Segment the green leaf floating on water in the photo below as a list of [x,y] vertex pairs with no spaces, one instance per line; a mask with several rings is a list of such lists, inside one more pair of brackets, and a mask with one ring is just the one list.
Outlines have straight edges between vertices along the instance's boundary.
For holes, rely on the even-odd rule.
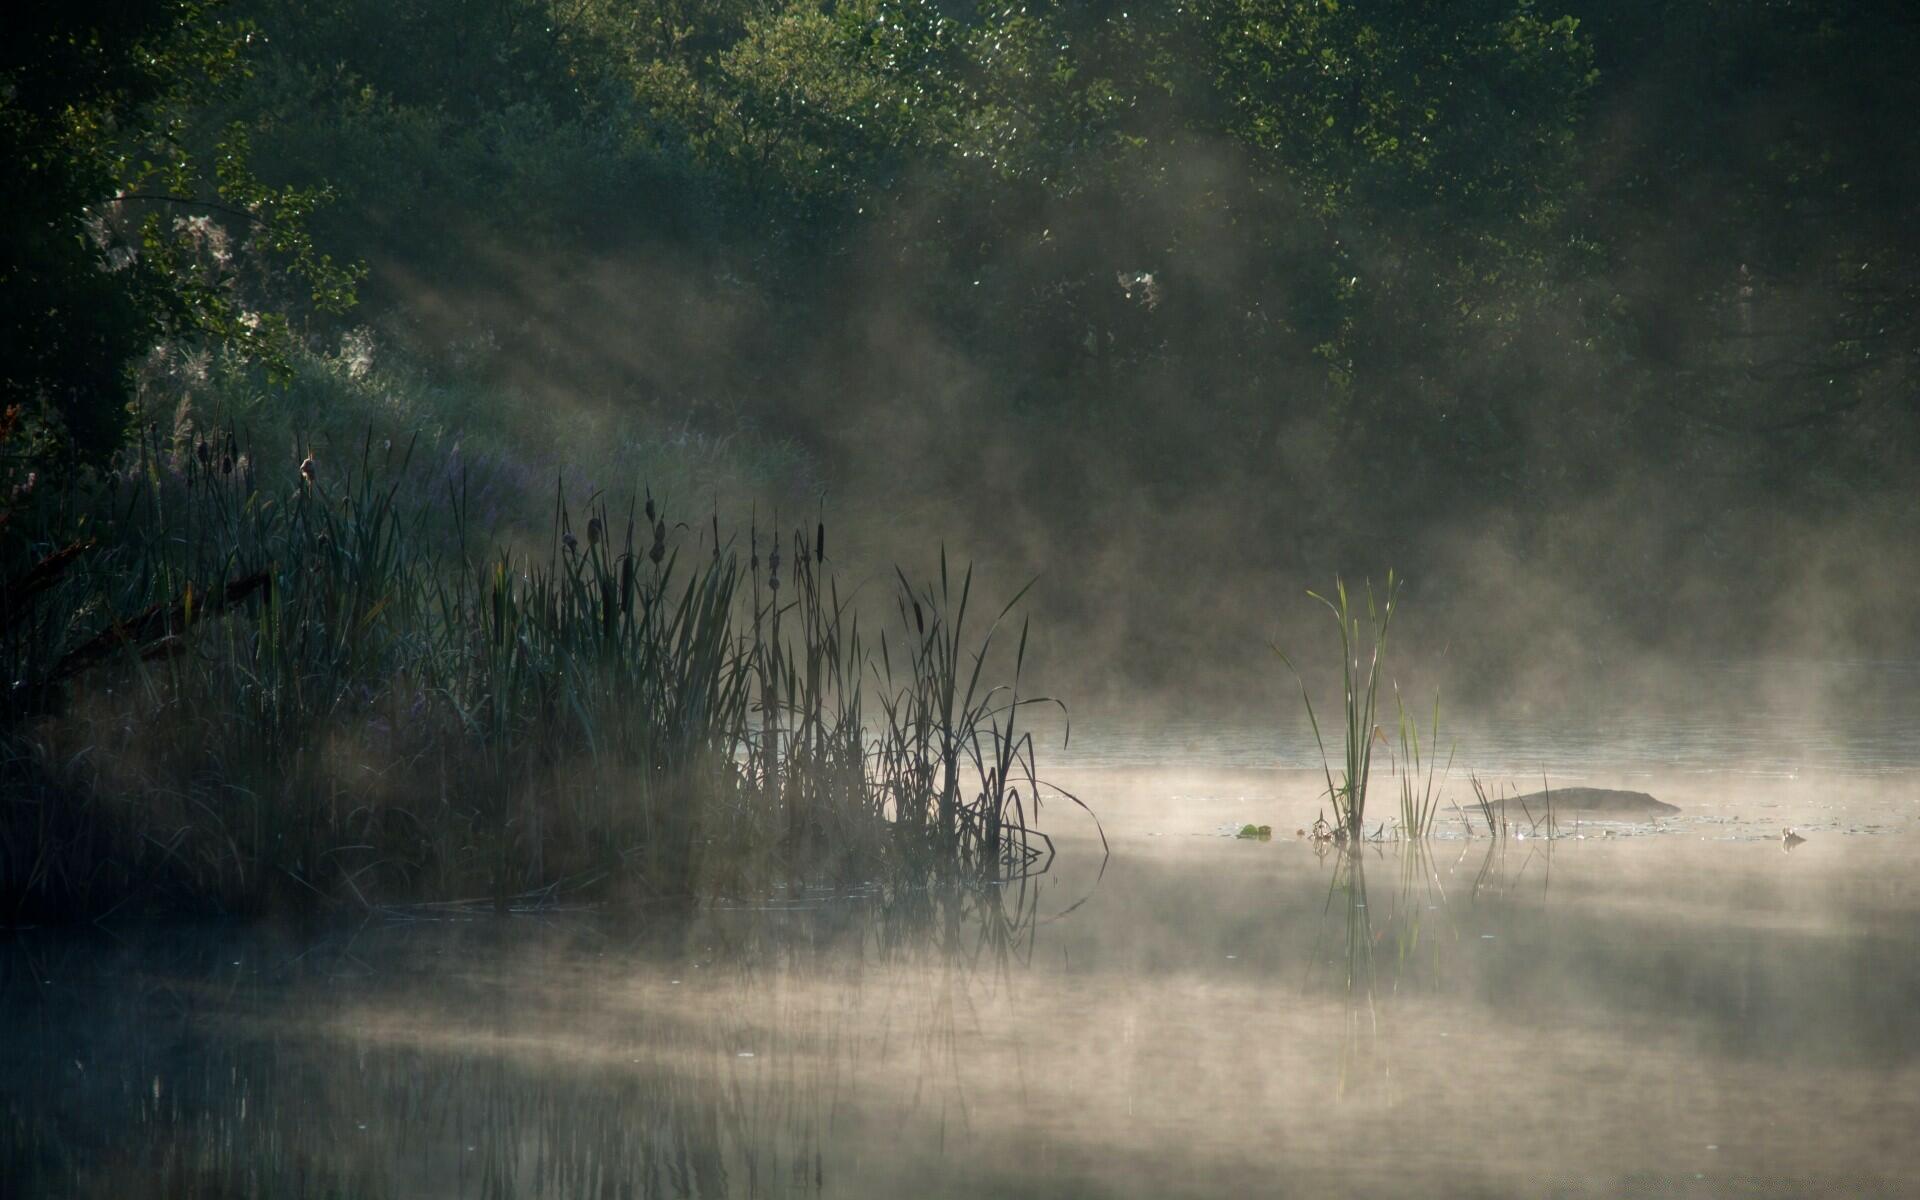
[[1236,838],[1266,841],[1272,838],[1272,827],[1268,825],[1260,825],[1246,824],[1236,834]]

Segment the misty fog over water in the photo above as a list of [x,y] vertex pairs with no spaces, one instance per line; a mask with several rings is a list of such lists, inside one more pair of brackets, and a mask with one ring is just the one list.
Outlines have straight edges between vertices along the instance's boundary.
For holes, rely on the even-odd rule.
[[[1454,710],[1441,695],[1439,752],[1462,780],[1469,771],[1537,785],[1541,774],[1572,784],[1588,776],[1672,772],[1843,779],[1861,776],[1900,776],[1920,768],[1920,664],[1897,662],[1807,662],[1759,660],[1698,664],[1685,677],[1626,687],[1596,684],[1589,691]],[[1195,715],[1133,714],[1090,706],[1049,760],[1074,767],[1148,767],[1158,765],[1279,769],[1320,768],[1322,752],[1295,691],[1278,685],[1267,709],[1240,704],[1213,706],[1202,696]],[[1406,717],[1419,722],[1423,740],[1433,720],[1433,697],[1407,697]],[[1038,723],[1056,738],[1069,730],[1043,718]]]

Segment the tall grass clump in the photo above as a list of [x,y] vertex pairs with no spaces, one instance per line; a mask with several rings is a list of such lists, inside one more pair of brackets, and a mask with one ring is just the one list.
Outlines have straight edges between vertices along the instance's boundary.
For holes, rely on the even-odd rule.
[[[1054,698],[1021,694],[1029,626],[1022,620],[1007,683],[991,683],[983,672],[1001,627],[1026,593],[1025,587],[991,618],[976,639],[967,633],[974,588],[971,567],[955,581],[943,548],[936,583],[917,587],[896,570],[896,611],[901,625],[897,641],[882,635],[876,674],[882,720],[874,755],[877,787],[896,816],[900,832],[950,852],[971,848],[990,862],[1004,860],[1020,870],[1051,849],[1051,842],[1032,828],[1042,800],[1033,733],[1022,725],[1022,710],[1035,705],[1060,705]],[[1056,791],[1084,809],[1078,798]]]
[[1309,719],[1322,756],[1327,795],[1335,813],[1335,828],[1345,839],[1358,839],[1362,831],[1375,743],[1386,741],[1375,722],[1383,657],[1400,584],[1389,571],[1383,604],[1377,602],[1371,583],[1366,586],[1364,608],[1356,606],[1343,581],[1338,579],[1332,600],[1312,591],[1308,595],[1327,607],[1337,626],[1341,650],[1343,689],[1342,719],[1344,724],[1343,772],[1336,782],[1320,726],[1303,676],[1290,657],[1277,646],[1273,647],[1299,683]]
[[1437,691],[1424,743],[1418,718],[1409,711],[1396,684],[1394,689],[1398,720],[1398,753],[1394,768],[1399,781],[1399,827],[1404,838],[1426,839],[1433,831],[1446,778],[1450,775],[1454,752],[1449,748],[1444,767],[1438,760],[1440,699]]
[[[1506,836],[1508,827],[1503,799],[1497,798],[1490,790],[1487,784],[1476,775],[1470,775],[1470,783],[1475,799],[1475,805],[1487,828],[1490,837],[1501,839]],[[1469,822],[1468,831],[1471,835],[1471,826]]]
[[151,428],[109,477],[15,500],[0,519],[0,651],[11,685],[0,705],[0,921],[95,914],[132,903],[231,909],[429,899],[474,901],[505,909],[567,895],[681,897],[868,879],[896,867],[1000,878],[1030,870],[1044,853],[1033,739],[1019,723],[1025,628],[1011,656],[1012,682],[988,682],[1006,663],[994,640],[1012,605],[978,632],[968,626],[971,577],[915,588],[895,573],[911,633],[873,652],[828,567],[826,526],[729,537],[716,517],[697,530],[673,521],[650,493],[620,509],[599,492],[577,501],[556,485],[544,545],[486,546],[457,479],[437,494],[419,484],[409,448],[365,439],[356,462],[325,463],[303,448],[270,468],[229,431],[165,437]]

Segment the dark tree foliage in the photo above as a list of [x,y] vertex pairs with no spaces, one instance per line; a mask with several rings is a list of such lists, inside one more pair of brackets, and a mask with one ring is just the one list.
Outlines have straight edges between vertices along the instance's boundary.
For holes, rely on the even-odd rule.
[[1914,372],[1920,361],[1920,75],[1911,68],[1920,47],[1920,9],[1872,0],[1782,0],[1754,3],[1636,0],[1624,3],[1571,3],[1609,70],[1586,126],[1585,183],[1575,219],[1605,252],[1605,277],[1615,285],[1605,323],[1612,344],[1635,360],[1647,381],[1668,382],[1676,418],[1699,429],[1743,435],[1765,451],[1769,475],[1869,471],[1883,484],[1909,460],[1883,452],[1860,457],[1847,431],[1873,430],[1911,444]]
[[[1723,605],[1764,561],[1781,512],[1882,513],[1920,465],[1920,247],[1917,243],[1920,17],[1892,0],[1025,0],[336,0],[237,0],[232,10],[201,4],[28,6],[7,43],[6,146],[33,178],[6,224],[7,398],[50,407],[87,447],[110,445],[126,403],[124,364],[159,339],[214,338],[267,352],[342,290],[304,232],[373,267],[359,319],[433,369],[466,370],[472,343],[519,392],[615,406],[641,422],[730,421],[803,445],[850,502],[911,487],[990,520],[1011,491],[1054,555],[1094,542],[1087,512],[1103,501],[1154,514],[1231,501],[1190,556],[1226,560],[1257,540],[1264,565],[1420,569],[1448,532],[1494,530],[1504,555],[1555,573],[1596,576],[1649,626],[1680,565],[1721,580],[1701,595]],[[1591,534],[1640,523],[1632,555]],[[219,262],[215,233],[254,252]]]
[[13,171],[0,242],[0,404],[42,417],[42,435],[83,457],[100,458],[116,446],[128,414],[129,364],[163,337],[209,339],[237,344],[273,358],[284,346],[286,319],[247,307],[235,284],[243,260],[254,253],[270,254],[311,284],[311,300],[329,308],[350,302],[352,277],[314,249],[301,222],[319,198],[313,191],[267,189],[247,170],[245,135],[233,130],[197,150],[190,145],[190,122],[219,85],[239,71],[247,30],[219,21],[219,4],[199,0],[26,0],[10,7],[0,48],[0,153]]

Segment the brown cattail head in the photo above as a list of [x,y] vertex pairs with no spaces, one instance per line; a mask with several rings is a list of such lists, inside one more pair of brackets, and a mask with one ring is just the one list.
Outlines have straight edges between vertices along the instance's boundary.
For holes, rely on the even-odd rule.
[[825,557],[824,547],[825,543],[824,522],[819,522],[816,527],[815,554],[815,559],[823,562]]
[[655,521],[657,515],[655,502],[648,488],[644,508],[645,515],[649,522]]
[[304,482],[309,485],[313,484],[317,477],[317,462],[314,456],[310,454],[301,461],[299,472]]
[[577,552],[578,541],[575,535],[569,530],[562,533],[562,542],[566,551],[570,554]]
[[590,519],[588,524],[589,544],[597,547],[603,540],[604,532],[602,521],[597,516]]

